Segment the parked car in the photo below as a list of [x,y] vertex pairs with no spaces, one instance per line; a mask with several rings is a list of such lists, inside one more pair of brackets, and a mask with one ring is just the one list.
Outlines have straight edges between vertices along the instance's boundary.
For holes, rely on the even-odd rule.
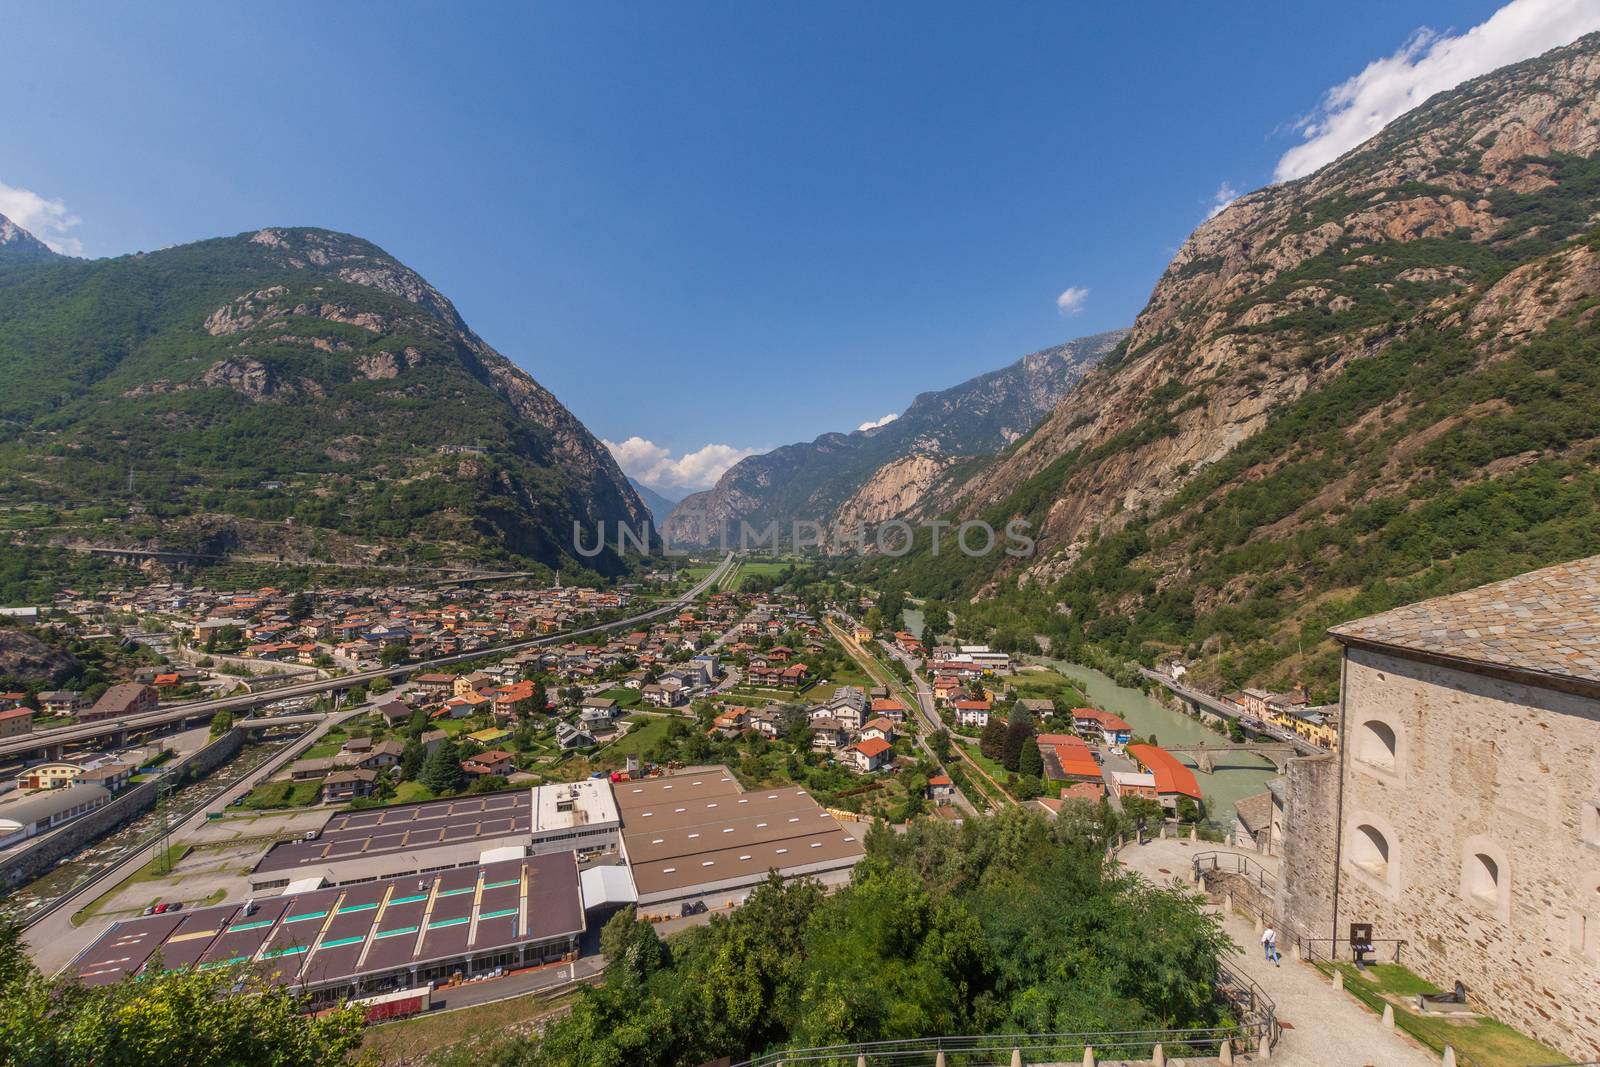
[[165,903],[159,903],[153,906],[153,914],[162,914],[169,910],[169,905]]
[[168,913],[180,911],[183,907],[183,902],[172,902],[167,908]]

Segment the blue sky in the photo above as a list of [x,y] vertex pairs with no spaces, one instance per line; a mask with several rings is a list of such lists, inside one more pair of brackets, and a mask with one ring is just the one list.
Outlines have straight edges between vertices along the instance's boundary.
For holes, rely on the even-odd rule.
[[1531,32],[1576,35],[1597,5],[1579,0],[1515,0],[1489,29],[1457,39],[1503,5],[1465,0],[1403,4],[1349,0],[1340,5],[1145,3],[981,5],[923,3],[450,5],[285,3],[262,5],[12,5],[0,95],[10,106],[0,149],[0,203],[57,244],[104,256],[272,225],[320,225],[372,238],[446,292],[480,334],[546,384],[603,439],[630,444],[629,465],[666,489],[702,485],[734,456],[898,413],[918,390],[944,387],[1070,337],[1129,324],[1172,253],[1223,192],[1266,185],[1308,133],[1337,141],[1364,117],[1325,103],[1331,88],[1363,75],[1346,97],[1380,111],[1402,94],[1527,49]]

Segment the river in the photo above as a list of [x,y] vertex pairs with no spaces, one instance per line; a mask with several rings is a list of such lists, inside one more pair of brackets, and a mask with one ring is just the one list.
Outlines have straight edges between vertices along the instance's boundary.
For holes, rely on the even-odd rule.
[[[1028,658],[1052,668],[1079,684],[1094,707],[1117,714],[1128,722],[1137,736],[1154,737],[1158,745],[1173,746],[1203,742],[1215,744],[1226,741],[1225,737],[1197,720],[1163,705],[1140,690],[1117,685],[1109,676],[1088,667],[1042,657]],[[1230,754],[1228,763],[1248,765],[1220,767],[1212,775],[1195,770],[1197,781],[1205,798],[1209,821],[1231,830],[1235,802],[1264,791],[1266,782],[1278,775],[1273,765],[1263,758],[1246,753]],[[1194,760],[1179,754],[1180,759],[1193,767]]]

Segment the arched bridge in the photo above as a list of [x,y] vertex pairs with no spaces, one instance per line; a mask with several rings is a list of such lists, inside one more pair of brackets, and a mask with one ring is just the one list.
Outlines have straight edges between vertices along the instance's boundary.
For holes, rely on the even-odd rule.
[[1199,744],[1187,746],[1160,746],[1171,754],[1191,756],[1203,773],[1210,774],[1218,767],[1249,766],[1243,763],[1231,764],[1226,761],[1230,753],[1249,753],[1261,756],[1271,761],[1278,772],[1282,774],[1289,759],[1301,754],[1294,745],[1265,741],[1239,743],[1223,742],[1216,744]]

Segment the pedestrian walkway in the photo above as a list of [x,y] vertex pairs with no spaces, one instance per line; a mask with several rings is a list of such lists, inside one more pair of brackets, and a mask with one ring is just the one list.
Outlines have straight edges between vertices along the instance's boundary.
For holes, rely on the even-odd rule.
[[[1287,941],[1280,942],[1283,959],[1277,967],[1265,960],[1253,922],[1233,913],[1223,913],[1224,928],[1242,950],[1228,961],[1258,984],[1274,1001],[1283,1032],[1271,1062],[1292,1067],[1438,1067],[1439,1057],[1399,1031],[1387,1031],[1378,1018],[1347,993],[1333,989],[1329,981],[1310,964],[1293,960]],[[1124,866],[1163,886],[1176,879],[1187,885],[1192,855],[1200,851],[1236,851],[1213,843],[1158,838],[1144,845],[1128,845],[1117,857]]]

